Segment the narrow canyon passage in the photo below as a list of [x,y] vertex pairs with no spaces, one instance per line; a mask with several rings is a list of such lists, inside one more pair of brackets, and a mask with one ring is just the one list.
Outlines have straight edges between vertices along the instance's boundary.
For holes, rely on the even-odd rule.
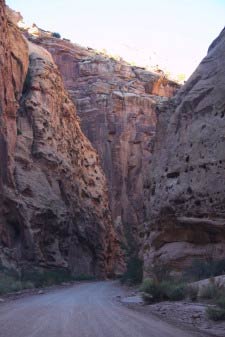
[[0,305],[0,336],[3,337],[66,337],[168,337],[201,337],[201,335],[190,332],[185,332],[154,317],[137,312],[122,305],[116,300],[116,296],[121,296],[125,295],[124,290],[118,286],[116,282],[96,282],[76,285],[69,288],[55,290],[47,294],[26,297],[12,302],[4,303]]

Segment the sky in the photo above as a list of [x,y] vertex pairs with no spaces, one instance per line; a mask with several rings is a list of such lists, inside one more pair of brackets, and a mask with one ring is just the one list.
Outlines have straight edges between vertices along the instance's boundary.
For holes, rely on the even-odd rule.
[[69,39],[73,42],[100,50],[106,49],[109,54],[122,56],[125,60],[141,66],[153,66],[158,65],[173,74],[185,74],[189,77],[206,54],[209,45],[217,36],[225,25],[225,0],[106,0],[5,0],[9,6],[22,14],[26,23],[36,23],[38,27],[55,32],[59,32],[61,36]]

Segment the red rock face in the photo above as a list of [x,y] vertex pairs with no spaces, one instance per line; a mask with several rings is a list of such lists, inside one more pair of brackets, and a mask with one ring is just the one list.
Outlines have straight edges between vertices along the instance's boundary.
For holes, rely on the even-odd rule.
[[224,203],[225,181],[224,177],[225,159],[224,147],[225,143],[224,133],[225,123],[225,62],[224,58],[225,46],[225,29],[212,44],[207,55],[196,70],[174,99],[159,108],[157,134],[154,146],[154,153],[150,170],[149,181],[150,189],[148,207],[150,221],[146,227],[145,244],[143,250],[146,269],[153,263],[163,263],[177,269],[181,269],[190,264],[193,259],[221,259],[225,257],[225,207]]
[[156,73],[152,73],[137,67],[132,67],[121,61],[117,61],[71,43],[57,39],[49,39],[41,38],[34,41],[45,47],[52,55],[61,72],[66,87],[76,105],[78,114],[81,120],[81,128],[89,139],[100,155],[101,163],[107,178],[110,195],[110,201],[114,222],[120,235],[121,240],[131,246],[134,252],[137,248],[141,226],[146,219],[145,199],[148,188],[146,178],[151,159],[151,149],[152,141],[155,135],[155,127],[156,121],[155,108],[156,102],[164,100],[163,96],[173,96],[179,86]]
[[7,252],[2,254],[2,250],[4,245],[6,246],[10,244],[10,229],[6,228],[5,217],[5,213],[10,211],[4,207],[8,197],[8,189],[15,187],[13,175],[14,167],[14,158],[17,135],[17,130],[16,115],[22,90],[23,83],[25,78],[28,66],[28,48],[19,30],[8,22],[6,17],[4,1],[0,1],[0,76],[1,79],[0,84],[0,239],[0,255],[3,260],[6,256]]
[[[0,181],[1,191],[3,187],[2,184],[5,183],[12,184],[12,173],[13,155],[15,147],[16,137],[16,113],[18,106],[18,101],[20,98],[23,82],[26,75],[28,64],[28,57],[26,44],[18,29],[11,25],[9,30],[5,10],[4,1],[0,0],[0,22],[1,26],[0,33],[0,76],[1,80],[0,83]],[[14,49],[11,45],[15,45]]]
[[[7,266],[21,267],[28,264],[36,266],[69,268],[75,274],[91,274],[103,277],[114,272],[120,259],[118,244],[113,227],[108,202],[108,194],[105,177],[99,165],[98,155],[80,129],[76,114],[76,110],[64,87],[60,74],[49,53],[42,48],[29,43],[29,53],[27,43],[17,29],[5,19],[4,4],[1,0],[0,32],[1,44],[0,82],[1,116],[0,144],[1,162],[0,239],[0,262]],[[28,60],[29,58],[29,68],[27,73]]]
[[[129,253],[137,253],[141,242],[141,248],[146,271],[154,264],[163,264],[179,270],[190,264],[193,258],[221,258],[225,256],[224,177],[224,87],[224,50],[225,34],[224,30],[211,46],[208,54],[190,79],[174,98],[170,99],[177,91],[177,85],[158,74],[148,72],[141,68],[128,66],[125,62],[108,58],[91,50],[55,38],[42,38],[34,39],[35,43],[44,46],[52,55],[63,77],[64,82],[76,106],[81,122],[82,129],[100,155],[101,163],[107,177],[113,220],[122,241],[129,249]],[[54,161],[49,154],[49,148],[55,147],[55,139],[59,147],[59,139],[52,134],[60,134],[60,138],[70,142],[72,135],[67,137],[71,129],[67,126],[62,135],[54,117],[54,132],[48,136],[49,128],[40,126],[40,121],[45,114],[44,110],[39,116],[35,107],[34,121],[38,131],[35,135],[32,150],[40,162],[45,158],[44,162]],[[116,250],[109,242],[116,242],[111,237],[106,240],[101,236],[99,245],[101,253],[96,254],[97,248],[91,249],[89,243],[97,240],[98,229],[92,233],[89,222],[87,227],[92,239],[88,243],[89,251],[78,250],[80,254],[75,260],[78,265],[84,255],[86,263],[90,267],[91,255],[90,251],[94,251],[99,261],[114,261],[113,255]],[[51,112],[57,110],[50,97],[45,101],[47,94],[40,98]],[[102,206],[99,206],[100,212],[95,209],[94,213],[98,220],[103,218]],[[46,236],[50,238],[49,247],[56,247],[54,236]],[[82,188],[81,196],[86,198],[91,188],[86,189]],[[79,186],[83,186],[79,179],[76,203],[80,201]],[[35,86],[31,91],[35,97],[40,88]],[[66,159],[69,150],[66,145],[62,153]],[[102,247],[101,242],[108,242],[107,250]],[[17,142],[19,154],[24,146]],[[62,179],[60,171],[51,171]],[[23,192],[29,197],[30,187]],[[78,230],[75,238],[83,238]],[[84,213],[80,212],[78,218],[84,219]],[[56,96],[57,106],[63,107]],[[66,185],[66,189],[71,197],[70,187]],[[71,172],[69,180],[76,179]],[[102,228],[108,228],[108,219]],[[20,173],[20,158],[17,166]],[[10,144],[15,144],[13,136]],[[89,197],[97,202],[98,198]],[[93,179],[88,185],[93,186]],[[22,110],[26,111],[26,103]],[[82,164],[79,172],[83,171]],[[21,180],[27,181],[19,175]],[[40,100],[34,100],[35,104]]]
[[[3,79],[0,83],[0,170],[0,211],[0,260],[5,263],[30,263],[35,265],[67,267],[77,274],[84,273],[104,276],[113,272],[121,259],[121,255],[113,226],[113,222],[122,241],[129,253],[136,254],[144,241],[141,248],[146,270],[153,264],[163,264],[179,270],[190,264],[193,258],[220,258],[225,256],[224,177],[224,53],[225,31],[220,35],[211,46],[208,54],[190,79],[174,98],[169,99],[177,92],[178,86],[161,75],[144,70],[65,41],[53,38],[37,38],[29,46],[30,61],[28,75],[28,49],[26,43],[17,29],[5,19],[4,7],[1,0],[1,18],[0,75]],[[76,109],[81,121],[82,129],[97,151],[107,179],[112,219],[108,203],[108,193],[105,177],[101,169],[97,154],[81,131],[76,113]],[[58,68],[47,51],[37,45],[43,46],[51,53]],[[64,89],[60,72],[70,95]]]

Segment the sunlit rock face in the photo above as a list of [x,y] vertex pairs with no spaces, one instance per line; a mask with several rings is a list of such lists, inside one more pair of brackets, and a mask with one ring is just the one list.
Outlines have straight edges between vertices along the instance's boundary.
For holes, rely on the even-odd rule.
[[145,244],[143,250],[146,270],[153,263],[162,263],[178,269],[183,268],[195,258],[225,258],[225,180],[224,176],[225,168],[225,139],[224,135],[225,123],[225,30],[218,36],[209,49],[208,53],[192,76],[175,97],[168,103],[159,105],[157,130],[153,156],[149,172],[149,181],[150,189],[148,206],[147,206],[149,222],[146,226]]
[[155,109],[156,103],[165,100],[164,96],[171,97],[178,90],[178,85],[170,81],[160,74],[150,72],[138,67],[132,67],[123,61],[116,60],[97,53],[90,49],[86,49],[66,41],[55,39],[36,39],[35,42],[47,48],[50,52],[59,68],[64,80],[65,85],[77,107],[77,111],[81,121],[81,127],[84,132],[100,155],[101,163],[107,178],[110,195],[110,202],[114,221],[121,240],[135,251],[138,245],[138,239],[141,226],[146,219],[145,197],[149,187],[146,178],[151,160],[152,141],[155,135],[156,118]]
[[27,45],[19,30],[12,24],[7,21],[4,4],[4,1],[0,1],[0,24],[1,22],[0,31],[0,75],[1,79],[0,84],[0,121],[1,119],[0,128],[0,187],[2,191],[2,184],[9,183],[7,184],[12,184],[13,176],[13,169],[12,165],[14,160],[13,155],[15,149],[17,125],[16,124],[16,114],[19,104],[18,104],[21,94],[28,67],[28,50]]
[[80,129],[75,107],[64,87],[60,74],[49,53],[44,49],[25,40],[18,29],[12,23],[7,21],[5,13],[4,2],[0,0],[0,37],[1,41],[0,84],[0,221],[0,264],[16,268],[27,266],[58,267],[69,268],[75,274],[90,274],[103,277],[112,273],[116,270],[120,257],[118,245],[113,226],[108,203],[108,192],[105,177],[99,163],[98,155]]

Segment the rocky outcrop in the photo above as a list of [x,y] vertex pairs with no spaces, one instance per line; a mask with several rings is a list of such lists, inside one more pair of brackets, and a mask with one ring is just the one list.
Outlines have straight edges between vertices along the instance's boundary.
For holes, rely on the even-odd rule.
[[151,159],[151,150],[152,140],[155,135],[155,126],[156,122],[155,109],[156,102],[164,100],[164,96],[169,97],[174,95],[178,88],[177,84],[166,79],[164,75],[150,72],[138,67],[132,67],[123,61],[119,61],[96,52],[62,40],[40,38],[33,41],[43,46],[51,53],[62,74],[65,85],[76,105],[78,114],[81,120],[81,127],[84,132],[100,155],[101,163],[108,181],[110,196],[110,202],[114,221],[121,240],[130,247],[133,253],[137,250],[139,233],[146,216],[145,200],[147,186],[146,177]]
[[77,117],[75,107],[64,88],[60,74],[49,53],[42,48],[29,43],[29,53],[27,43],[19,31],[11,22],[7,22],[5,14],[4,2],[0,1],[1,16],[0,35],[1,40],[0,87],[0,105],[1,109],[0,120],[0,153],[1,157],[0,186],[0,263],[18,268],[29,264],[35,266],[69,268],[75,274],[91,274],[103,277],[108,274],[113,273],[120,256],[117,241],[113,227],[108,204],[108,194],[105,177],[99,165],[98,155],[81,131]]
[[225,30],[218,36],[209,49],[208,53],[192,76],[175,97],[167,104],[159,106],[159,110],[156,137],[149,179],[150,192],[147,206],[149,222],[146,228],[145,244],[143,250],[146,269],[153,264],[162,263],[178,269],[185,267],[195,258],[225,258],[225,206],[224,202],[225,188],[224,170],[225,166],[225,155],[224,151],[225,141],[224,135],[225,121],[225,62],[224,58],[225,46]]
[[4,8],[5,13],[7,17],[7,18],[13,25],[18,26],[20,25],[20,22],[23,22],[23,18],[20,12],[15,11],[10,8],[10,7],[6,5]]
[[37,37],[50,37],[55,34],[54,33],[41,29],[34,23],[31,25],[27,25],[23,20],[23,18],[20,12],[15,11],[8,6],[6,4],[5,9],[5,11],[8,19],[12,24],[20,28],[20,29],[23,33],[27,33],[30,35]]

